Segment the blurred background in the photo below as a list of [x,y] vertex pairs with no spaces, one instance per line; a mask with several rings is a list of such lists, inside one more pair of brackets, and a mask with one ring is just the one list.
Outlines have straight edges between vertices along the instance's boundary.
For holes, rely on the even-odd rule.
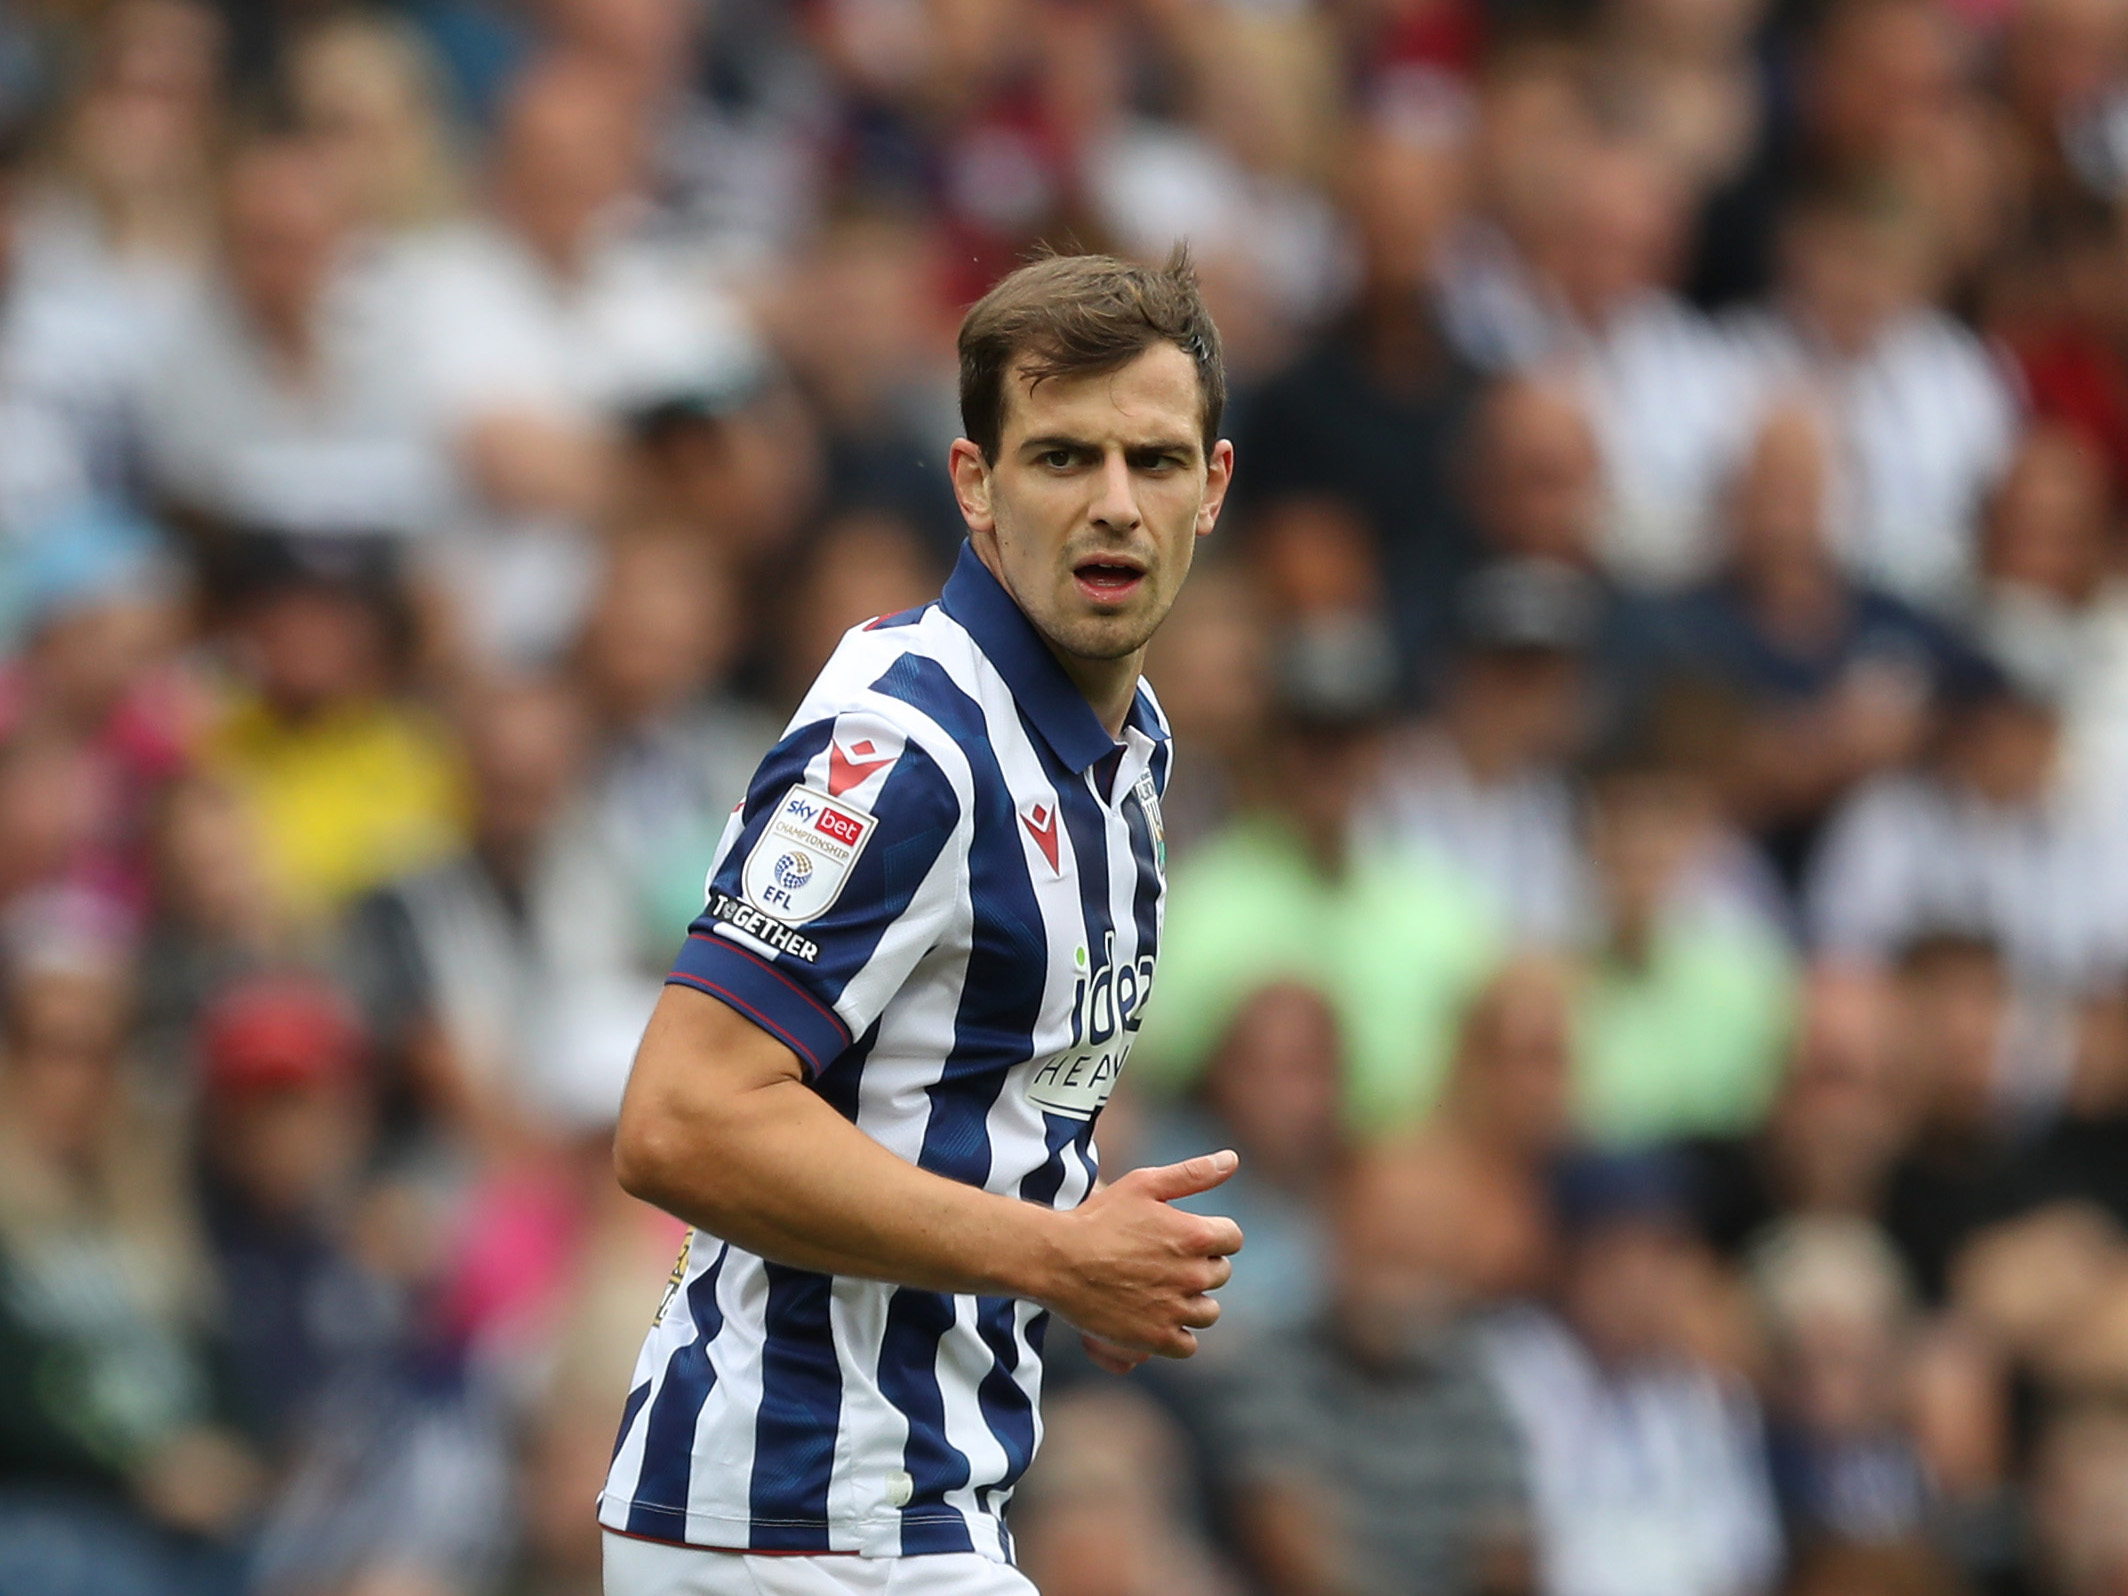
[[844,627],[931,598],[961,534],[944,473],[959,310],[1036,245],[1197,253],[1234,367],[1235,497],[1152,662],[1180,741],[1160,992],[1102,1136],[1107,1171],[1233,1144],[1242,1173],[1209,1201],[1249,1230],[1223,1322],[1194,1363],[1095,1380],[1057,1335],[1047,1446],[1012,1521],[1044,1596],[2119,1596],[2128,1591],[2128,1069],[2128,0],[396,0],[0,0],[0,1596],[589,1596],[599,1588],[592,1500],[679,1228],[613,1188],[607,1135],[632,1048],[749,770]]

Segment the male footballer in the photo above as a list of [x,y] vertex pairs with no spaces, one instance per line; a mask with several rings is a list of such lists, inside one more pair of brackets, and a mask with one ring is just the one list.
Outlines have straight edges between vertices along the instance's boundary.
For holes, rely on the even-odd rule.
[[1098,1185],[1092,1136],[1152,989],[1166,875],[1160,803],[1172,760],[1166,723],[1140,672],[1145,651],[1219,513],[1232,471],[1219,338],[1181,251],[1161,270],[1099,256],[1047,258],[1009,275],[969,312],[959,333],[961,421],[949,466],[969,537],[939,602],[852,630],[823,670],[727,827],[695,922],[640,1047],[616,1134],[622,1185],[694,1226],[636,1368],[601,1505],[607,1596],[837,1596],[845,1592],[1026,1596],[1002,1513],[1038,1442],[1041,1349],[1052,1312],[1077,1327],[1097,1364],[1122,1373],[1151,1355],[1190,1356],[1243,1239],[1235,1223],[1168,1206],[1226,1180],[1238,1162],[1229,1150]]

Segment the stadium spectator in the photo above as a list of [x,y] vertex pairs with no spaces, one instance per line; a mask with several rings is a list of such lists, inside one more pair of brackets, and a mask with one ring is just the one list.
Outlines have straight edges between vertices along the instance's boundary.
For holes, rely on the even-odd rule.
[[344,213],[375,240],[452,220],[467,202],[456,129],[449,120],[440,70],[420,33],[410,24],[373,14],[343,13],[323,19],[296,41],[285,66],[294,122],[333,175]]
[[2117,210],[2100,204],[2074,213],[2052,229],[2038,231],[2031,246],[2015,255],[1993,324],[2013,358],[2035,416],[2082,434],[2105,458],[2116,498],[2128,487],[2128,310],[2117,291],[2119,264],[2128,235]]
[[1151,649],[1152,670],[1157,671],[1163,707],[1177,736],[1187,736],[1198,754],[1175,769],[1161,804],[1170,851],[1185,854],[1230,816],[1250,783],[1265,715],[1269,668],[1264,595],[1254,570],[1229,561],[1197,569]]
[[373,1131],[363,1044],[347,1006],[326,982],[297,975],[263,975],[240,980],[216,996],[201,1019],[198,1044],[202,1113],[201,1209],[204,1231],[219,1280],[235,1408],[263,1452],[286,1459],[336,1377],[392,1351],[407,1311],[392,1286],[359,1261],[349,1244]]
[[[1965,600],[1974,581],[1983,501],[2006,465],[2018,423],[2016,401],[1994,354],[1931,301],[1941,267],[1941,240],[1919,202],[1884,184],[1853,182],[1803,195],[1786,214],[1777,292],[1768,307],[1738,315],[1732,328],[1751,379],[1762,392],[1812,390],[1850,463],[1835,517],[1841,560],[1859,577],[1917,605],[1943,610]],[[1917,11],[1911,0],[1868,0],[1866,11],[1888,17]]]
[[942,450],[953,434],[951,328],[937,294],[939,243],[927,230],[900,219],[853,218],[829,227],[796,264],[769,311],[777,342],[822,429],[821,493],[829,514],[864,510],[894,516],[912,525],[942,565],[956,554],[961,525],[944,470]]
[[1191,1477],[1181,1438],[1159,1410],[1127,1389],[1080,1388],[1051,1407],[1043,1451],[1017,1496],[1015,1536],[1023,1569],[1047,1596],[1233,1596],[1243,1588],[1231,1570],[1220,1566],[1187,1517],[1186,1504]]
[[1240,1002],[1268,979],[1297,976],[1330,996],[1348,1051],[1348,1107],[1355,1123],[1379,1130],[1414,1120],[1432,1107],[1450,1056],[1455,1016],[1492,962],[1498,934],[1480,893],[1453,869],[1423,854],[1368,847],[1355,826],[1378,771],[1382,716],[1394,666],[1383,638],[1365,627],[1335,626],[1289,637],[1275,670],[1277,704],[1255,804],[1176,866],[1162,940],[1159,1001],[1152,1004],[1133,1059],[1151,1083],[1173,1092],[1195,1079]]
[[1779,934],[1750,912],[1724,864],[1743,850],[1722,830],[1707,777],[1697,765],[1654,748],[1623,747],[1603,754],[1590,776],[1585,825],[1598,899],[1587,945],[1587,971],[1577,996],[1579,1122],[1591,1137],[1606,1144],[1644,1146],[1666,1138],[1741,1130],[1759,1122],[1773,1096],[1793,1003],[1794,961]]
[[1554,1164],[1578,1139],[1573,1115],[1575,970],[1556,957],[1526,954],[1511,958],[1487,981],[1465,1010],[1454,1063],[1438,1111],[1422,1134],[1431,1155],[1453,1161],[1479,1197],[1467,1217],[1470,1283],[1486,1299],[1505,1300],[1540,1290],[1553,1260],[1549,1184]]
[[2010,1116],[2016,996],[2000,949],[1983,938],[1943,931],[1916,938],[1900,955],[1895,978],[1894,1073],[1908,1097],[1906,1144],[1889,1174],[1880,1212],[1923,1298],[1940,1303],[1948,1290],[1954,1261],[1965,1243],[2009,1208],[2015,1124]]
[[172,1114],[154,1112],[131,1087],[123,1056],[130,974],[124,943],[63,897],[15,907],[8,956],[7,1045],[0,1067],[0,1337],[0,1384],[0,1588],[14,1592],[168,1591],[195,1580],[203,1591],[236,1591],[238,1570],[227,1545],[257,1502],[263,1479],[256,1459],[231,1429],[210,1359],[211,1281]]
[[315,535],[388,535],[407,541],[430,532],[443,510],[443,465],[402,395],[401,374],[411,352],[383,279],[354,260],[339,186],[316,147],[284,137],[249,145],[233,158],[223,185],[224,276],[173,328],[144,384],[140,415],[141,443],[153,490],[205,536],[235,528]]
[[240,975],[268,965],[289,940],[288,915],[269,878],[256,809],[230,780],[192,770],[168,786],[153,818],[153,902],[142,933],[136,997],[138,1042],[144,1064],[173,1097],[188,1090],[193,1067],[192,1038],[197,1016],[207,1000]]
[[254,815],[270,888],[293,923],[317,936],[328,930],[331,914],[362,891],[452,849],[463,824],[457,755],[436,719],[401,692],[404,611],[376,542],[255,537],[240,542],[231,561],[240,659],[247,678],[220,711],[199,749],[204,769],[225,781]]
[[1518,938],[1540,946],[1565,947],[1577,938],[1585,913],[1583,867],[1569,767],[1593,718],[1595,691],[1586,662],[1602,622],[1602,590],[1584,572],[1559,562],[1535,558],[1492,562],[1465,579],[1456,613],[1456,645],[1448,663],[1437,715],[1394,740],[1389,749],[1374,823],[1386,842],[1429,852],[1474,879]]
[[1982,660],[1950,684],[1946,723],[1927,760],[1911,770],[1888,772],[1857,790],[1834,815],[1805,886],[1811,939],[1823,955],[1845,961],[1885,964],[1913,937],[1948,925],[1997,942],[2020,980],[2069,992],[2108,978],[2121,960],[2123,837],[2116,806],[2075,791],[2064,771],[2062,705],[2069,663],[2054,637],[2042,635],[1999,670]]
[[[581,703],[560,683],[529,680],[493,685],[469,703],[461,721],[474,798],[469,845],[388,880],[353,908],[345,936],[347,965],[374,1035],[401,1072],[417,1116],[410,1128],[437,1140],[443,1153],[509,1161],[548,1142],[573,1077],[571,1052],[585,1039],[564,1034],[569,995],[615,971],[615,949],[597,944],[629,934],[625,904],[585,915],[567,888],[582,853],[565,836],[584,776],[586,730]],[[589,942],[597,959],[586,968],[573,968],[562,955]],[[617,1105],[619,1080],[613,1077],[606,1111]]]
[[2061,1596],[2098,1596],[2128,1572],[2128,1524],[2119,1508],[2128,1488],[2128,1421],[2100,1403],[2073,1405],[2051,1417],[2040,1438],[2034,1473],[2034,1526],[2032,1568],[2035,1588]]
[[24,552],[14,571],[20,628],[17,655],[0,673],[0,742],[47,743],[75,751],[89,780],[86,846],[67,873],[136,916],[147,910],[150,820],[166,786],[183,768],[206,711],[205,696],[173,657],[181,630],[178,579],[151,528],[112,506],[84,502],[76,512],[60,517]]
[[132,0],[105,10],[80,42],[80,77],[53,133],[54,160],[21,176],[7,277],[3,391],[28,404],[27,455],[0,450],[0,461],[33,474],[34,498],[28,517],[69,508],[68,493],[125,494],[137,487],[133,437],[138,389],[156,368],[179,323],[194,314],[209,271],[214,241],[214,158],[228,109],[219,98],[223,27],[214,10],[196,0]]
[[1819,972],[1808,980],[1780,1088],[1764,1124],[1741,1136],[1695,1139],[1683,1147],[1700,1234],[1723,1256],[1741,1260],[1752,1241],[1785,1214],[1875,1218],[1881,1210],[1892,1166],[1906,1147],[1911,1120],[1909,1095],[1894,1056],[1895,1004],[1882,979]]
[[1238,427],[1237,454],[1251,463],[1237,480],[1236,510],[1256,522],[1259,536],[1275,535],[1277,520],[1329,504],[1357,523],[1374,545],[1405,675],[1418,680],[1441,638],[1442,601],[1469,557],[1470,534],[1457,506],[1454,455],[1467,423],[1476,381],[1446,342],[1430,301],[1436,246],[1461,203],[1466,157],[1452,131],[1432,125],[1409,129],[1385,118],[1359,130],[1350,192],[1360,253],[1359,282],[1350,314],[1257,394]]
[[552,58],[527,71],[512,93],[491,159],[487,213],[410,245],[387,275],[413,341],[397,398],[440,442],[454,464],[458,499],[440,554],[440,570],[475,660],[550,661],[575,631],[599,565],[592,529],[618,500],[623,467],[618,426],[628,412],[727,387],[759,360],[752,332],[696,263],[645,236],[640,224],[645,182],[642,110],[612,73],[581,59]]
[[1887,1239],[1868,1222],[1851,1217],[1805,1216],[1784,1221],[1754,1246],[1750,1278],[1766,1328],[1769,1360],[1769,1446],[1772,1476],[1790,1538],[1797,1543],[1897,1544],[1924,1538],[1930,1522],[1932,1484],[1910,1428],[1917,1317],[1902,1265]]
[[1492,292],[1504,305],[1466,307],[1459,327],[1471,357],[1496,370],[1549,371],[1579,393],[1602,460],[1604,502],[1594,536],[1605,566],[1619,579],[1637,587],[1673,587],[1707,572],[1716,551],[1710,521],[1719,488],[1739,450],[1749,396],[1734,351],[1713,325],[1672,291],[1689,193],[1685,180],[1652,145],[1599,137],[1576,149],[1520,270],[1498,274]]
[[1776,1579],[1783,1543],[1762,1455],[1762,1425],[1752,1394],[1736,1377],[1696,1360],[1680,1332],[1694,1313],[1687,1299],[1698,1288],[1679,1166],[1657,1154],[1580,1160],[1562,1169],[1557,1186],[1563,1252],[1554,1307],[1520,1309],[1487,1330],[1485,1366],[1499,1385],[1527,1450],[1541,1588],[1551,1596],[1661,1596],[1669,1592],[1728,1596],[1768,1590]]
[[694,879],[716,848],[726,818],[742,797],[754,767],[780,730],[768,715],[734,694],[731,682],[743,633],[734,582],[721,557],[682,535],[650,532],[615,539],[600,592],[577,650],[577,674],[597,735],[585,781],[582,847],[591,852],[575,886],[577,915],[606,915],[633,962],[650,975],[663,975],[677,914],[693,915],[701,884]]
[[1679,599],[1665,618],[1665,646],[1678,668],[1715,682],[1735,696],[1742,716],[1736,767],[1723,781],[1730,812],[1758,835],[1785,882],[1799,881],[1824,816],[1857,782],[1909,763],[1922,749],[1938,684],[1958,655],[1951,634],[1899,600],[1844,573],[1835,556],[1832,444],[1819,417],[1807,407],[1783,404],[1765,416],[1730,494],[1724,566],[1716,581]]
[[[1238,1337],[1291,1329],[1315,1317],[1325,1297],[1326,1196],[1348,1154],[1349,1138],[1344,1124],[1343,1051],[1335,1014],[1323,994],[1297,981],[1270,982],[1243,1000],[1187,1100],[1156,1110],[1137,1138],[1135,1163],[1156,1168],[1175,1148],[1215,1144],[1234,1147],[1248,1168],[1223,1186],[1218,1209],[1240,1223],[1262,1262],[1251,1280],[1223,1295],[1222,1320]],[[1209,1196],[1180,1200],[1176,1206],[1212,1212]]]
[[2037,423],[2021,441],[1989,509],[1982,554],[1983,583],[1973,624],[1978,635],[2004,654],[2053,645],[2068,657],[2064,713],[2066,781],[2096,793],[2116,792],[2119,775],[2128,768],[2128,594],[2116,571],[2111,494],[2103,463],[2079,433]]
[[1364,1154],[1337,1185],[1330,1301],[1321,1319],[1248,1348],[1231,1371],[1215,1432],[1239,1541],[1266,1587],[1277,1593],[1507,1593],[1531,1591],[1532,1483],[1501,1395],[1483,1371],[1466,1313],[1472,1302],[1465,1231],[1473,1199],[1450,1165],[1393,1142]]

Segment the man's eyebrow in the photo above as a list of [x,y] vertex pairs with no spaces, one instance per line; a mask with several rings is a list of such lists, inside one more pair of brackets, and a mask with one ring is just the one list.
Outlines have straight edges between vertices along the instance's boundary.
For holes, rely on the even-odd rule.
[[[1097,451],[1100,446],[1090,440],[1066,435],[1050,434],[1026,439],[1019,447],[1021,452],[1044,453],[1052,450]],[[1168,453],[1190,455],[1198,446],[1196,440],[1188,438],[1127,441],[1123,448],[1131,454]]]

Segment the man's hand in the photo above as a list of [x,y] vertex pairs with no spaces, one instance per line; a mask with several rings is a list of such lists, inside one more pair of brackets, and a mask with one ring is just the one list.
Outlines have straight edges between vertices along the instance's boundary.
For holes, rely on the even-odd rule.
[[1091,1362],[1102,1371],[1116,1376],[1128,1375],[1148,1361],[1152,1355],[1148,1352],[1134,1351],[1082,1330],[1080,1336],[1082,1347]]
[[1224,1151],[1159,1168],[1133,1171],[1057,1220],[1054,1266],[1032,1295],[1083,1331],[1092,1360],[1110,1372],[1125,1373],[1152,1354],[1184,1359],[1196,1351],[1196,1330],[1211,1326],[1219,1317],[1219,1304],[1208,1295],[1231,1278],[1230,1256],[1242,1248],[1242,1232],[1230,1218],[1199,1216],[1170,1206],[1175,1199],[1214,1189],[1239,1167],[1236,1153]]

